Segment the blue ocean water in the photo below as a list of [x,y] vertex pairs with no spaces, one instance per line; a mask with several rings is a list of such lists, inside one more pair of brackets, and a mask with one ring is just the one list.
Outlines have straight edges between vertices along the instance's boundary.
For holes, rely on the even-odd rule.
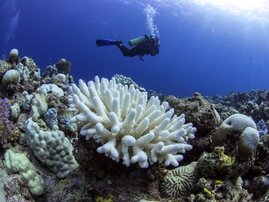
[[[172,94],[178,96],[189,96],[198,91],[205,95],[223,94],[235,91],[249,91],[253,89],[264,89],[269,88],[268,76],[269,72],[269,26],[267,5],[263,5],[264,10],[257,10],[241,9],[244,3],[236,10],[206,2],[205,0],[77,0],[0,0],[0,52],[2,59],[7,57],[11,48],[17,48],[21,56],[28,56],[33,58],[42,71],[50,64],[54,64],[62,58],[72,61],[72,74],[76,81],[81,78],[87,81],[93,79],[95,75],[109,78],[115,74],[122,74],[131,78],[146,89],[151,89],[164,94]],[[105,38],[122,40],[127,45],[128,40],[145,34],[149,34],[153,31],[158,32],[160,39],[160,54],[156,56],[145,56],[143,63],[138,57],[132,58],[124,57],[116,47],[96,47],[95,42],[96,38]]]

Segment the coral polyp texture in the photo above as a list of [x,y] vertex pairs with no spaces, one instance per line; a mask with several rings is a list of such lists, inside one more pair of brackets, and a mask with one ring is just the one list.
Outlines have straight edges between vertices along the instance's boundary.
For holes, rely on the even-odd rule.
[[141,92],[132,85],[129,86],[118,83],[113,78],[110,80],[103,78],[101,80],[96,76],[94,81],[89,81],[87,85],[83,80],[79,80],[79,86],[72,84],[72,94],[69,96],[70,106],[69,110],[74,111],[75,115],[71,119],[72,122],[80,122],[83,126],[80,131],[80,134],[89,138],[93,138],[97,142],[103,145],[97,148],[98,153],[103,153],[117,162],[121,160],[124,165],[128,166],[132,163],[138,163],[140,167],[145,168],[156,162],[163,162],[167,166],[178,166],[183,157],[182,153],[192,149],[191,145],[187,143],[187,139],[193,139],[196,129],[191,123],[185,124],[185,114],[178,116],[174,114],[174,109],[170,108],[167,102],[161,103],[158,97],[151,97],[148,101],[146,92]]
[[27,186],[33,195],[37,195],[38,196],[43,194],[44,190],[44,182],[42,178],[37,172],[33,164],[32,164],[24,153],[16,153],[11,150],[8,150],[5,154],[5,165],[8,171],[11,172],[18,172],[23,178],[26,183]]
[[58,130],[45,131],[41,129],[39,125],[30,118],[26,122],[27,141],[33,151],[35,155],[40,161],[48,166],[51,171],[55,173],[58,178],[63,178],[78,168],[78,164],[73,155],[72,150],[73,152],[73,147],[68,138],[67,139],[62,131]]

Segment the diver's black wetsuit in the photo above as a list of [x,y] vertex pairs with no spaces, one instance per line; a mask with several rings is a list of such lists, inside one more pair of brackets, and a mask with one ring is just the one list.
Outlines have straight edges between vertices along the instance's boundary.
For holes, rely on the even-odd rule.
[[145,55],[149,55],[153,56],[159,53],[159,46],[158,41],[152,38],[148,38],[148,39],[140,43],[134,47],[130,49],[129,49],[126,47],[121,43],[117,44],[117,45],[124,56],[134,57],[135,56],[139,56],[141,60],[142,59],[141,57]]

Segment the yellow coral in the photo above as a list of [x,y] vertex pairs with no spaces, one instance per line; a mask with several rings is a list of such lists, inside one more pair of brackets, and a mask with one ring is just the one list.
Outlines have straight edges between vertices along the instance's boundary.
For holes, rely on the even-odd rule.
[[206,188],[204,188],[203,191],[205,194],[207,198],[212,198],[213,193]]
[[223,181],[221,180],[216,180],[215,183],[217,185],[223,184]]
[[219,155],[219,159],[221,162],[221,167],[229,167],[234,165],[235,161],[235,157],[231,157],[225,154],[224,153],[225,150],[224,147],[216,147],[215,150],[218,155]]
[[98,196],[95,201],[96,202],[113,202],[112,197],[110,194],[104,198],[103,196]]

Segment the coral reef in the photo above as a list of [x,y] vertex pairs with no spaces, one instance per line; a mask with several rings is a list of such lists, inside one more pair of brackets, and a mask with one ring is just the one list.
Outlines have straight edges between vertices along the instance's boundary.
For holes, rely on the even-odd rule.
[[190,98],[184,98],[180,99],[173,96],[169,96],[164,99],[169,102],[170,106],[174,108],[176,114],[180,114],[184,112],[187,121],[192,122],[197,129],[196,135],[195,139],[190,140],[190,143],[193,147],[193,149],[185,155],[186,157],[184,160],[190,164],[191,160],[197,161],[202,153],[205,151],[209,152],[210,150],[211,141],[210,132],[216,128],[220,123],[220,117],[213,104],[209,102],[197,92]]
[[237,163],[235,157],[227,155],[224,152],[224,147],[216,147],[214,151],[211,153],[207,153],[205,152],[200,158],[197,163],[197,171],[200,177],[201,176],[207,178],[217,178],[215,177],[224,178],[233,177],[233,178],[241,175],[244,170],[242,172],[243,166],[239,167],[242,169],[237,168]]
[[116,83],[121,83],[124,87],[125,85],[129,86],[132,85],[137,89],[142,92],[145,92],[146,90],[134,82],[130,77],[126,77],[122,75],[117,74],[112,77],[113,80],[114,78]]
[[188,201],[210,202],[215,201],[223,202],[230,201],[238,201],[247,202],[254,201],[252,195],[247,190],[242,188],[236,179],[236,182],[228,181],[215,180],[211,179],[200,178],[198,182],[195,185],[194,189],[194,193],[190,196]]
[[212,137],[212,145],[214,146],[218,146],[223,144],[226,140],[229,134],[234,133],[241,133],[248,127],[254,128],[255,129],[257,128],[255,122],[250,118],[245,115],[241,114],[236,114],[232,115],[223,121],[219,127],[217,128]]
[[258,121],[257,125],[257,129],[259,133],[260,136],[262,136],[268,133],[268,128],[264,120],[262,119]]
[[[204,153],[199,160],[197,166],[200,170],[202,172],[202,176],[212,177],[216,177],[218,175],[228,178],[234,178],[246,174],[251,168],[255,160],[257,147],[259,142],[259,134],[256,129],[256,125],[254,121],[250,118],[244,115],[240,114],[234,114],[229,117],[222,122],[223,123],[212,132],[212,142],[211,146],[214,152],[212,153]],[[230,155],[224,155],[224,151]],[[216,147],[221,146],[223,147]]]
[[265,174],[269,173],[269,135],[265,135],[260,138],[260,142],[257,146],[256,153],[256,155],[253,167],[249,174],[251,176],[265,175]]
[[138,163],[142,168],[146,168],[150,164],[157,162],[164,162],[166,166],[172,165],[178,166],[183,157],[180,153],[184,153],[192,148],[186,141],[193,138],[196,130],[191,123],[185,124],[185,118],[184,114],[178,116],[173,114],[173,109],[169,109],[169,105],[165,102],[161,104],[157,97],[151,97],[149,101],[147,99],[147,94],[135,89],[133,85],[129,87],[116,83],[115,79],[110,80],[104,79],[100,81],[99,77],[95,77],[95,81],[89,81],[88,86],[80,79],[79,86],[72,84],[73,95],[70,98],[70,110],[76,111],[76,115],[70,120],[73,122],[81,122],[85,124],[81,129],[80,134],[95,139],[95,141],[102,144],[97,150],[100,153],[104,153],[116,161],[123,160],[123,164],[128,166],[132,163]]
[[215,109],[214,105],[210,103],[205,99],[202,97],[200,93],[196,93],[190,98],[180,99],[173,96],[168,96],[165,100],[169,103],[171,107],[175,109],[175,114],[180,114],[184,113],[186,116],[186,121],[191,122],[194,124],[197,129],[197,135],[201,136],[205,136],[218,125],[220,121],[219,118],[217,111]]
[[255,122],[250,118],[244,115],[240,114],[234,114],[224,120],[220,126],[216,128],[212,135],[212,147],[220,146],[224,146],[225,150],[236,157],[241,161],[253,161],[254,156],[259,142],[259,132],[255,129],[257,128]]
[[23,180],[21,176],[17,174],[18,175],[7,176],[1,177],[1,182],[3,183],[5,194],[5,198],[3,201],[3,202],[7,201],[8,202],[19,202],[17,201],[24,202],[33,202],[35,201],[27,187],[25,186]]
[[226,118],[231,115],[235,113],[239,113],[244,114],[250,116],[254,119],[255,123],[262,119],[264,119],[266,123],[269,119],[269,91],[267,90],[257,90],[246,93],[232,93],[228,95],[223,96],[219,96],[207,97],[210,101],[216,104],[216,107],[220,114],[222,118]]
[[249,180],[245,186],[249,192],[253,193],[253,198],[257,200],[258,199],[264,196],[268,192],[269,188],[269,176],[267,175],[265,176],[260,176],[253,178],[250,182]]
[[[20,57],[18,49],[10,51],[7,61],[0,60],[0,152],[0,201],[26,201],[120,201],[141,202],[154,201],[158,202],[177,201],[268,201],[269,171],[269,135],[267,130],[269,126],[269,91],[254,91],[247,93],[235,93],[225,96],[204,97],[198,92],[188,98],[165,97],[153,91],[147,91],[129,78],[122,75],[115,75],[111,80],[98,78],[86,84],[80,80],[78,88],[70,74],[70,61],[63,60],[47,67],[42,75],[34,60],[28,57]],[[5,165],[1,162],[5,158]]]
[[71,62],[66,60],[66,59],[63,58],[59,60],[57,64],[56,62],[56,65],[55,65],[59,74],[63,73],[64,74],[69,74],[69,73],[71,70],[72,63]]
[[9,100],[6,98],[2,99],[0,99],[0,148],[5,146],[8,142],[8,140],[10,140],[12,135],[15,130],[15,126],[13,122],[9,119],[10,115],[10,107]]

